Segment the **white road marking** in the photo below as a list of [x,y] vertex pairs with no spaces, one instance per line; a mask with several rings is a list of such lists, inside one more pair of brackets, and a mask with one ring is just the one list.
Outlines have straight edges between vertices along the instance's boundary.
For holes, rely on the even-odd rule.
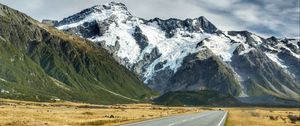
[[183,123],[189,121],[200,118],[204,116],[206,116],[213,113],[214,112],[211,112],[204,114],[197,117],[193,117],[190,119],[186,119],[176,123],[177,122],[169,124],[168,126],[172,126]]
[[[201,125],[201,122],[199,122],[200,120],[204,121],[205,125],[206,126],[222,126],[222,123],[224,123],[227,116],[227,112],[217,111],[206,111],[208,112],[200,113],[197,114],[197,113],[189,115],[180,115],[167,117],[159,118],[151,120],[144,121],[130,124],[126,124],[122,126],[145,126],[143,125],[152,126],[189,126],[186,124],[190,124],[190,123],[194,125],[197,123]],[[217,121],[221,118],[220,122]],[[206,120],[206,119],[208,119],[207,123]],[[199,114],[201,115],[198,115]],[[211,120],[212,119],[214,120]]]
[[221,126],[222,123],[227,115],[227,113],[226,111],[222,119],[217,126]]

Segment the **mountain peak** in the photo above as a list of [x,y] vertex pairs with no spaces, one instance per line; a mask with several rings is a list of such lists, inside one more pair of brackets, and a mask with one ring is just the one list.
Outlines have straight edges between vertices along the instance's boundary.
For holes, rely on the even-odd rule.
[[175,31],[179,29],[184,29],[189,32],[191,33],[198,32],[214,33],[218,30],[217,27],[208,20],[203,16],[200,17],[191,19],[192,18],[188,18],[184,20],[179,19],[175,18],[170,18],[165,20],[158,18],[151,19],[148,21],[146,22],[151,23],[156,22],[160,27],[162,30],[166,32],[166,36],[169,38],[173,37],[175,34],[174,30]]
[[[133,16],[131,14],[127,9],[126,5],[122,3],[113,2],[103,5],[97,5],[90,8],[85,9],[78,13],[64,19],[55,25],[60,30],[72,28],[83,25],[89,23],[95,24],[97,22],[103,22],[99,24],[112,24],[114,21],[118,26],[122,21],[123,23],[130,20],[134,21],[138,21],[134,19],[142,20],[140,21],[143,22],[150,23],[155,22],[159,25],[162,30],[167,32],[165,36],[170,37],[174,36],[176,30],[181,29],[188,29],[186,30],[192,33],[193,32],[201,32],[214,33],[218,30],[215,25],[210,22],[209,20],[202,16],[198,17],[199,18],[190,19],[190,18],[183,20],[175,18],[166,19],[166,20],[158,18],[150,19],[151,20],[146,20]],[[136,22],[130,22],[136,24],[139,24]]]
[[99,5],[102,6],[111,7],[115,7],[122,8],[127,10],[127,9],[126,5],[120,2],[110,2],[110,3],[103,5]]
[[201,17],[197,18],[197,20],[199,23],[197,24],[201,24],[202,29],[205,31],[209,33],[212,33],[218,30],[217,27],[206,18],[203,16],[199,16]]
[[63,19],[63,20],[59,22],[56,26],[62,26],[68,24],[81,24],[85,22],[99,21],[103,21],[107,19],[113,18],[115,20],[123,21],[132,16],[130,12],[128,11],[126,6],[122,3],[113,2],[103,5],[97,5],[90,8],[85,9],[78,13]]
[[110,2],[110,3],[102,5],[97,5],[90,8],[91,9],[96,10],[94,11],[99,11],[100,13],[106,10],[115,11],[128,11],[126,5],[122,3],[114,2]]

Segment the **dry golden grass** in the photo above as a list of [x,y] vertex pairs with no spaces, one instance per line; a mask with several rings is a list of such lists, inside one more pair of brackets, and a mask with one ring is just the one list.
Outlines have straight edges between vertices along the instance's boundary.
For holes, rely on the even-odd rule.
[[288,117],[288,115],[293,115],[299,117],[300,117],[300,113],[299,109],[295,108],[226,108],[225,111],[228,111],[229,114],[227,120],[227,126],[300,126],[300,120],[293,123]]
[[9,125],[13,126],[17,125],[30,126],[34,125],[38,126],[43,125],[51,125],[55,126],[60,125],[118,125],[122,123],[126,123],[131,122],[171,115],[185,113],[197,112],[202,111],[198,108],[169,107],[158,106],[147,104],[118,105],[96,105],[76,103],[67,102],[61,103],[43,103],[29,102],[19,101],[0,99],[0,126],[5,125]]
[[[94,105],[90,104],[66,102],[54,103],[48,103],[32,102],[0,99],[0,126],[16,126],[20,125],[25,126],[38,126],[47,125],[51,126],[70,125],[106,125],[113,126],[131,122],[144,120],[166,116],[187,113],[199,112],[209,110],[217,110],[220,108],[196,107],[167,107],[148,104],[113,105]],[[287,108],[223,108],[221,109],[229,112],[227,122],[227,126],[300,126],[300,121],[292,123],[288,117],[288,115],[293,115],[300,117],[299,109]]]

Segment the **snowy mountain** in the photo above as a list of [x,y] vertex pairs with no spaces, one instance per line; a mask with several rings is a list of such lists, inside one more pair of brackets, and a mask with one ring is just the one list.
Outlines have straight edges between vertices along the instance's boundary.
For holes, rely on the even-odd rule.
[[273,37],[267,39],[247,31],[223,31],[217,28],[204,17],[182,20],[173,18],[164,20],[158,18],[147,20],[131,15],[124,4],[112,2],[106,5],[98,5],[84,10],[78,13],[64,19],[55,24],[57,28],[93,41],[100,47],[107,49],[119,63],[136,73],[149,87],[162,93],[170,91],[185,90],[215,90],[245,99],[253,97],[273,97],[300,101],[300,39],[280,39]]

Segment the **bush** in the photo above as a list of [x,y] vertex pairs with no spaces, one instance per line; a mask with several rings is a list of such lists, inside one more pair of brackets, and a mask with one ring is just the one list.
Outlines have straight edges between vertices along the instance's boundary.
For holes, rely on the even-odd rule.
[[290,115],[288,115],[288,117],[291,121],[293,123],[297,123],[295,122],[300,121],[300,116]]
[[255,112],[251,112],[251,114],[250,112],[251,116],[258,117],[260,117],[259,113]]
[[93,113],[91,112],[84,112],[81,114],[86,115],[93,115]]
[[269,116],[270,120],[278,120],[278,116]]

